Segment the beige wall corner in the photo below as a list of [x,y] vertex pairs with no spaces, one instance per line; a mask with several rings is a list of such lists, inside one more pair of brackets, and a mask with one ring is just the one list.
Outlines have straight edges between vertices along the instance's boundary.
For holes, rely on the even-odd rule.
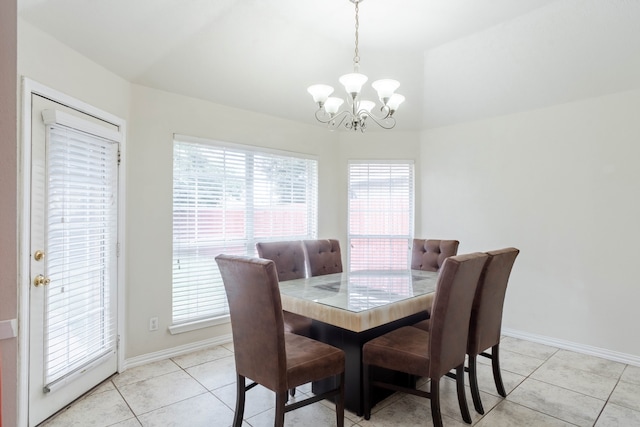
[[[0,50],[2,57],[0,64],[0,201],[0,236],[0,272],[0,321],[4,325],[14,324],[13,320],[17,317],[17,203],[17,0],[5,0],[0,3]],[[2,401],[1,424],[7,426],[17,426],[17,339],[9,332],[4,339],[0,339],[0,366],[2,370]],[[11,331],[15,328],[4,328]]]

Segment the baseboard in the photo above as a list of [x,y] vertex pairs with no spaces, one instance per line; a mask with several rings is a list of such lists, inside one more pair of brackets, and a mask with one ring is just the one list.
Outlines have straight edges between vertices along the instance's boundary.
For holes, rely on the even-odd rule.
[[146,364],[162,360],[207,348],[208,347],[230,343],[232,342],[232,334],[226,334],[214,338],[193,343],[156,352],[149,353],[131,358],[125,359],[123,366],[120,367],[119,371],[123,372],[127,369]]
[[[507,328],[503,328],[501,333],[505,336],[513,337],[575,352],[603,358],[609,360],[640,367],[640,357],[633,355],[600,348],[544,336]],[[126,359],[120,369],[121,372],[127,369],[153,362],[163,360],[216,345],[228,344],[232,342],[232,334],[228,334],[214,338],[168,349]]]
[[591,355],[613,361],[640,367],[640,357],[635,355],[628,354],[577,343],[525,332],[507,328],[502,328],[502,334],[506,336],[512,337],[547,345],[584,354]]

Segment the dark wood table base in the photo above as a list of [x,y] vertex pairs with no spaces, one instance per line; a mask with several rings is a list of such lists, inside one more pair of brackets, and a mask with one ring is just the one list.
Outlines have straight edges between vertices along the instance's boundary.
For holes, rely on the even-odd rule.
[[[359,416],[363,415],[364,407],[363,397],[362,360],[362,348],[365,343],[370,340],[402,326],[411,325],[428,317],[426,311],[362,332],[355,332],[341,328],[319,321],[313,321],[311,333],[312,338],[339,348],[345,352],[345,408],[355,413]],[[406,374],[380,369],[376,369],[373,374],[375,378],[407,387],[415,387],[416,378]],[[311,385],[313,393],[318,394],[335,387],[332,379],[315,382]],[[393,393],[391,390],[375,389],[373,395],[373,405]]]

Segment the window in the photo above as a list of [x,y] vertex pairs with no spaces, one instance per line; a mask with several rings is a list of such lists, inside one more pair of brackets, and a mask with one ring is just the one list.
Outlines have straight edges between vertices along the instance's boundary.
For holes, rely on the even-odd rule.
[[409,269],[411,239],[413,235],[414,209],[414,169],[413,162],[403,161],[393,162],[389,161],[371,162],[350,161],[349,166],[349,179],[348,186],[349,194],[348,211],[349,271],[391,269]]
[[[174,142],[173,213],[173,325],[192,324],[228,315],[226,295],[214,257],[221,253],[255,256],[255,243],[259,241],[312,239],[317,237],[317,160],[296,154],[262,150],[253,147],[234,145],[176,135]],[[172,332],[178,332],[187,328],[172,328]]]

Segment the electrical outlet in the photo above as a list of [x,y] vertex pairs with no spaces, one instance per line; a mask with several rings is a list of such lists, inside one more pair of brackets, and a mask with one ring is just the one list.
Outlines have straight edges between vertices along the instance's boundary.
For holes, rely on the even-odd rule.
[[152,331],[156,331],[158,328],[158,317],[151,317],[149,320],[149,330]]

